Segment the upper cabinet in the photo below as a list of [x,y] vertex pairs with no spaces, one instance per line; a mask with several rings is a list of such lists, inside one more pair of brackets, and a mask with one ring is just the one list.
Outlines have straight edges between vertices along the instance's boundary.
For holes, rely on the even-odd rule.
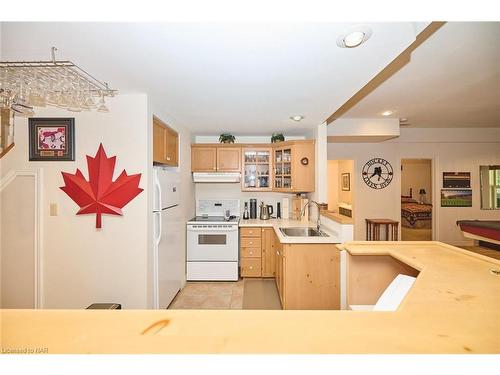
[[275,191],[289,193],[298,193],[315,192],[315,140],[296,140],[270,144],[191,144],[192,172],[241,172],[242,191]]
[[191,151],[191,164],[193,172],[213,172],[217,171],[217,151],[216,147],[198,147],[192,146]]
[[237,147],[220,147],[209,145],[192,145],[191,149],[192,171],[195,172],[241,172],[241,148]]
[[153,163],[171,166],[178,166],[178,139],[179,141],[178,133],[169,127],[163,122],[155,116],[153,118]]
[[272,191],[271,175],[272,167],[272,147],[267,148],[242,148],[242,191]]
[[225,148],[217,147],[217,171],[222,172],[241,172],[241,148],[237,147],[223,147]]
[[273,191],[297,193],[314,192],[315,188],[315,153],[314,140],[308,140],[306,141],[290,141],[279,143],[274,146],[274,172],[273,181],[274,179]]

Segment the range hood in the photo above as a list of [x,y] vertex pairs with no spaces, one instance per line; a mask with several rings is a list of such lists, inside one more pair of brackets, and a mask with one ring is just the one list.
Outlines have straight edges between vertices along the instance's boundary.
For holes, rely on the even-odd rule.
[[221,172],[193,172],[193,181],[196,183],[240,183],[241,173],[239,172],[223,173]]

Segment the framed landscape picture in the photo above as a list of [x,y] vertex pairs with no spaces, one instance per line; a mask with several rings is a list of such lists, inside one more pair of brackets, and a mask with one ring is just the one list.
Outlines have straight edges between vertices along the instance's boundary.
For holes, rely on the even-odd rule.
[[462,189],[471,188],[471,176],[470,172],[443,172],[443,188],[449,188]]
[[75,155],[75,143],[74,118],[29,118],[29,161],[74,161]]
[[342,173],[341,176],[341,185],[342,191],[350,191],[350,174],[348,173]]
[[472,190],[458,189],[456,190],[441,190],[441,207],[472,207]]

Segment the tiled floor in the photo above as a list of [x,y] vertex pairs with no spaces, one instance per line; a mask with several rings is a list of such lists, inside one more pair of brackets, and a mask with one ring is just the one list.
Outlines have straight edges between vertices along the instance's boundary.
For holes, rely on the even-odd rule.
[[187,282],[185,287],[178,294],[172,302],[168,309],[242,309],[243,299],[243,279],[236,282]]

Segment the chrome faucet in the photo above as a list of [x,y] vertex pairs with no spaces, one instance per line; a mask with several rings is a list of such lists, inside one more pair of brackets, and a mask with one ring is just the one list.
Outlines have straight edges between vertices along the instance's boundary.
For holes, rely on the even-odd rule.
[[317,208],[317,222],[316,227],[317,225],[317,230],[320,231],[321,222],[320,219],[320,210],[321,208],[319,203],[315,201],[311,200],[306,203],[302,209],[301,213],[301,217],[304,216],[306,207],[310,204],[312,203],[316,204]]

